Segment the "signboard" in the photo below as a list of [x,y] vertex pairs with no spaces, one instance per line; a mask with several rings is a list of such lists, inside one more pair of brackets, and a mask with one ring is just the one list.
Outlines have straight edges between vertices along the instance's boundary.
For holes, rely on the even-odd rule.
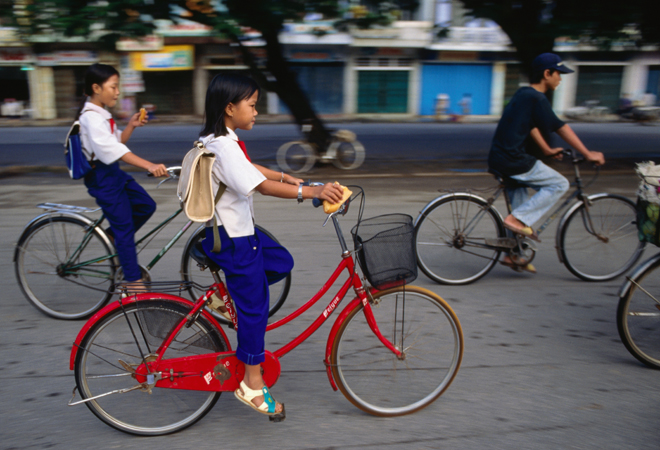
[[25,63],[34,62],[34,57],[32,54],[30,49],[16,48],[0,48],[0,65],[19,65]]
[[131,69],[141,71],[162,71],[185,70],[192,70],[194,67],[194,46],[190,45],[182,45],[178,46],[164,46],[159,52],[134,52],[130,54],[131,62]]
[[144,82],[142,72],[128,69],[123,69],[121,75],[120,79],[121,85],[121,91],[126,94],[131,94],[145,91]]
[[164,40],[163,36],[151,35],[135,39],[125,38],[120,38],[116,44],[116,49],[119,51],[158,51],[162,49],[164,44]]
[[95,51],[56,51],[58,52],[46,53],[37,55],[37,65],[42,66],[72,65],[85,64],[91,64],[98,61],[98,57]]

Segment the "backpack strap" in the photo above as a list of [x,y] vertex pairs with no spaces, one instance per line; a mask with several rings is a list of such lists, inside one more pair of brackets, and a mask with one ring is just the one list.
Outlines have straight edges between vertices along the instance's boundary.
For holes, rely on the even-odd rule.
[[[221,249],[221,239],[220,239],[216,216],[214,211],[213,222],[213,244],[212,253],[219,253]],[[225,191],[227,187],[224,183],[220,182],[214,200],[214,208],[219,201],[221,197]]]
[[[84,113],[89,111],[96,112],[99,114],[101,114],[91,109],[86,109],[82,111],[81,112],[78,117],[78,122],[80,119],[80,118]],[[90,163],[93,162],[95,155],[93,151],[92,152],[89,161]],[[84,153],[87,154],[87,150],[81,145]],[[81,140],[81,144],[82,144],[82,138]]]

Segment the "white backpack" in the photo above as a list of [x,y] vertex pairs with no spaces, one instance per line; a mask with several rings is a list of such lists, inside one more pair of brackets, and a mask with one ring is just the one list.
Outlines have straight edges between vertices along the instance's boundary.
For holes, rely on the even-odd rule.
[[213,219],[213,235],[214,239],[212,251],[216,253],[220,251],[221,245],[215,214],[215,206],[226,189],[226,185],[220,181],[218,189],[214,196],[212,184],[212,171],[216,156],[211,152],[207,150],[202,142],[195,141],[193,148],[187,153],[183,160],[177,191],[177,195],[184,213],[192,222],[206,222]]

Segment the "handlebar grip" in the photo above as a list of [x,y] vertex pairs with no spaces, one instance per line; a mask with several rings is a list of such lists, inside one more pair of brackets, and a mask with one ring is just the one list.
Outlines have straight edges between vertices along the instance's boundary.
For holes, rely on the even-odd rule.
[[313,198],[312,203],[315,208],[322,206],[323,202],[321,200],[317,198]]

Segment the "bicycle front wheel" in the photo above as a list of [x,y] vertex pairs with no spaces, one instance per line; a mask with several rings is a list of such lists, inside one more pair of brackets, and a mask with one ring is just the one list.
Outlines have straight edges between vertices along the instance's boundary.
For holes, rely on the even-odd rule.
[[312,146],[305,142],[301,141],[293,141],[284,144],[278,148],[276,159],[279,166],[284,172],[301,173],[309,171],[314,165],[317,159],[316,154]]
[[[205,226],[201,226],[196,230],[183,251],[181,271],[183,281],[191,281],[204,286],[210,286],[215,282],[209,269],[202,270],[192,256],[191,251],[197,243],[205,238]],[[288,294],[291,284],[291,274],[289,273],[286,278],[269,286],[269,317],[277,312],[284,303]],[[193,287],[189,291],[191,299],[194,301],[206,293]],[[222,323],[226,324],[230,323],[224,317],[209,309],[216,319]],[[256,225],[257,228],[276,242],[280,243],[273,235],[261,226]],[[224,281],[224,274],[221,270],[219,274]]]
[[328,153],[336,155],[333,161],[333,165],[338,168],[344,170],[352,170],[356,169],[362,165],[365,159],[365,151],[363,145],[357,140],[351,142],[347,141],[342,141],[336,140],[330,144]]
[[[109,313],[95,324],[82,341],[74,365],[76,384],[81,395],[84,399],[119,390],[132,388],[138,384],[129,369],[139,367],[143,362],[141,352],[147,361],[156,360],[159,347],[175,326],[186,317],[190,309],[184,305],[155,297],[126,305]],[[85,403],[96,416],[108,425],[125,432],[138,435],[161,435],[176,432],[191,425],[204,416],[214,406],[221,393],[153,387],[151,394],[140,389],[122,393],[114,393]],[[201,315],[189,328],[184,326],[166,351],[166,358],[175,358],[207,353],[227,351],[229,346],[218,330]]]
[[361,303],[346,318],[339,330],[332,347],[331,359],[333,376],[339,388],[349,401],[362,410],[376,416],[397,416],[412,413],[428,405],[443,393],[451,383],[459,370],[463,352],[463,336],[461,326],[451,307],[442,298],[427,290],[411,285],[378,292],[369,300],[379,329],[382,333],[403,355],[399,358],[382,344],[369,327]]
[[651,368],[660,369],[660,254],[655,256],[646,263],[647,267],[640,273],[635,273],[631,278],[632,285],[626,294],[620,299],[617,311],[617,328],[622,341],[630,353],[641,362]]
[[21,237],[16,247],[14,260],[17,279],[20,287],[27,299],[41,312],[51,317],[70,320],[88,317],[103,307],[110,298],[117,268],[110,248],[97,229],[90,231],[88,225],[79,219],[68,217],[48,217],[32,225]]
[[415,242],[418,266],[431,279],[441,284],[460,285],[474,282],[488,273],[498,261],[501,251],[497,246],[497,237],[505,237],[505,231],[500,216],[484,199],[468,194],[457,194],[446,196],[429,204],[418,217],[415,228]]
[[610,194],[599,196],[589,198],[588,212],[583,203],[569,214],[558,231],[560,237],[559,244],[563,262],[571,273],[586,281],[605,281],[613,279],[629,270],[639,260],[645,245],[639,241],[636,223],[636,213],[635,204],[627,198]]

